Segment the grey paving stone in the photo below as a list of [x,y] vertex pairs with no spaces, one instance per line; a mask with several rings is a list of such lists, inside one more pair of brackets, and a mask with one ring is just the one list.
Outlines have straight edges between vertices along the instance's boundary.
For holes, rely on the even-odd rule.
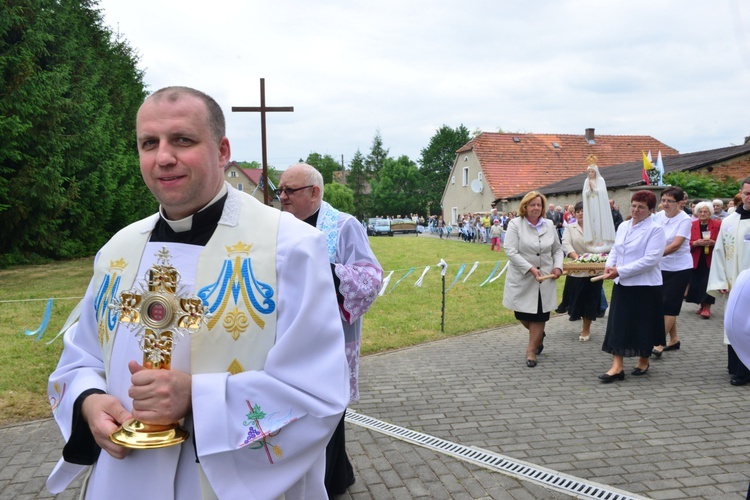
[[[460,444],[478,447],[650,498],[710,498],[740,500],[746,495],[750,473],[750,387],[732,387],[726,372],[726,348],[721,344],[723,303],[718,301],[711,321],[699,320],[692,314],[681,314],[678,321],[684,348],[652,360],[650,374],[639,379],[626,375],[626,381],[602,386],[595,377],[609,367],[611,359],[599,349],[605,326],[603,321],[593,323],[594,341],[583,344],[577,341],[578,325],[558,315],[547,326],[548,337],[538,366],[532,370],[524,367],[523,358],[527,334],[518,326],[472,334],[362,358],[360,370],[362,400],[350,404],[353,411]],[[500,499],[570,498],[565,494],[545,488],[533,482],[483,468],[437,451],[410,444],[347,422],[347,445],[358,480],[341,499],[435,498]],[[49,420],[0,428],[0,498],[55,498],[44,489],[44,480],[58,458],[63,443],[53,421]],[[56,498],[75,499],[76,486]]]

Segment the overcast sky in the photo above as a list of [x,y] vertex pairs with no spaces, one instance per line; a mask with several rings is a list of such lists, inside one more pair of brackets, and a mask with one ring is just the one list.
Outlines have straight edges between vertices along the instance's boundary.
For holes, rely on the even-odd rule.
[[280,170],[315,151],[348,162],[358,149],[366,156],[378,129],[391,156],[407,155],[416,162],[438,127],[464,125],[471,131],[581,134],[590,126],[599,134],[651,136],[684,153],[741,144],[750,131],[747,94],[750,87],[750,2],[739,0],[686,1],[682,0],[557,0],[553,1],[453,0],[272,0],[185,0],[178,2],[154,0],[101,0],[105,22],[137,51],[149,91],[171,85],[189,85],[211,94],[225,110],[234,161],[261,161],[260,116],[256,113],[231,113],[231,106],[260,106],[260,78],[265,78],[266,106],[294,106],[294,112],[267,114],[268,162]]

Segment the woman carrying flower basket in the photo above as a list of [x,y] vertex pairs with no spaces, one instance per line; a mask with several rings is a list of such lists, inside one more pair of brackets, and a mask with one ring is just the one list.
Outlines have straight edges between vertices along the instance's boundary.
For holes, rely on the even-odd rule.
[[639,357],[638,361],[631,374],[635,376],[642,376],[648,371],[650,355],[653,345],[665,345],[664,317],[662,299],[662,275],[659,266],[666,243],[663,228],[649,217],[656,204],[656,197],[651,191],[641,190],[632,194],[630,207],[632,218],[622,223],[617,230],[615,242],[608,256],[603,278],[614,280],[610,310],[602,350],[613,355],[612,367],[598,378],[604,383],[610,383],[616,380],[624,380],[624,357]]
[[[537,355],[542,352],[545,325],[555,304],[556,296],[556,280],[562,273],[563,249],[552,221],[543,217],[547,203],[546,197],[539,192],[531,191],[524,196],[519,207],[519,217],[512,219],[509,223],[503,248],[510,261],[507,272],[503,295],[503,306],[514,311],[516,317],[529,332],[529,339],[526,351],[526,365],[531,368],[537,365]],[[553,279],[545,279],[550,274]]]
[[[596,321],[599,313],[602,281],[591,282],[589,272],[574,272],[567,275],[565,287],[568,291],[567,311],[571,321],[584,320],[578,341],[584,342],[590,340],[590,330],[592,321]],[[580,262],[597,262],[602,256],[587,253],[584,241],[584,213],[583,202],[579,201],[574,207],[575,221],[567,225],[563,235],[562,245],[567,256]]]

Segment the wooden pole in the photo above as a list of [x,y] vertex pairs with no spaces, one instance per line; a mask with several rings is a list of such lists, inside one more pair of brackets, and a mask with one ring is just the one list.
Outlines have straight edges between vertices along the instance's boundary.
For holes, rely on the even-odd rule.
[[263,194],[264,204],[269,205],[269,192],[268,173],[266,131],[266,112],[293,112],[294,108],[290,106],[284,107],[266,107],[265,102],[265,78],[260,78],[260,107],[232,107],[232,112],[260,112],[261,118],[262,161],[262,174]]

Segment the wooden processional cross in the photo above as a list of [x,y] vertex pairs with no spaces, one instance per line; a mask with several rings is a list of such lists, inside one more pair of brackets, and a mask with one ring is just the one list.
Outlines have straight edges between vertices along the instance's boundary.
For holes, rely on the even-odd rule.
[[269,205],[269,194],[268,171],[267,157],[266,134],[266,112],[293,112],[294,108],[290,106],[288,107],[266,107],[265,102],[265,85],[264,78],[260,78],[260,107],[231,107],[232,112],[260,112],[261,116],[262,159],[262,180],[264,204]]

